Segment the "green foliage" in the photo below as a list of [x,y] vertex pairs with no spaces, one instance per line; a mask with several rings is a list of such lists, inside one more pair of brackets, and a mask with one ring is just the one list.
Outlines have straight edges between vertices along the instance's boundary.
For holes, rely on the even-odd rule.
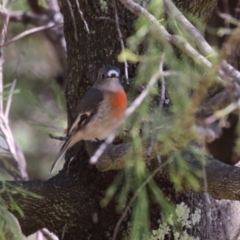
[[8,212],[4,207],[0,206],[0,216],[1,214],[0,223],[0,239],[3,240],[9,240],[22,239],[22,236],[21,229],[18,222],[13,215]]
[[[11,183],[6,182],[2,181],[1,183],[0,196],[0,217],[1,215],[0,222],[0,239],[5,240],[3,239],[9,240],[22,239],[22,236],[21,229],[17,220],[7,209],[9,209],[12,211],[16,212],[19,216],[23,217],[24,213],[20,207],[16,199],[19,199],[15,196],[20,195],[22,195],[23,198],[27,196],[29,197],[42,199],[42,197],[32,192],[26,190],[20,187],[12,186]],[[8,206],[6,206],[5,202],[2,197],[3,197],[4,194],[4,199],[8,198]]]
[[[35,178],[46,179],[49,177],[48,170],[52,162],[48,159],[53,159],[59,148],[59,142],[49,139],[48,134],[51,133],[59,135],[63,134],[66,127],[66,115],[64,97],[64,92],[57,87],[56,80],[52,78],[58,74],[58,63],[54,57],[54,53],[50,46],[46,42],[42,35],[38,36],[34,35],[28,38],[23,39],[11,45],[5,50],[4,83],[6,86],[4,89],[4,99],[7,99],[10,87],[12,83],[12,79],[17,78],[17,83],[15,93],[13,97],[10,114],[11,124],[11,128],[13,132],[14,138],[22,148],[28,163],[28,170],[31,176]],[[11,24],[10,26],[19,26]],[[11,33],[11,28],[8,32]]]
[[[112,198],[117,198],[118,202],[117,211],[121,212],[127,207],[129,207],[128,203],[134,198],[130,211],[132,215],[130,227],[130,239],[150,239],[151,229],[149,215],[149,205],[152,200],[158,203],[160,210],[159,221],[162,229],[166,219],[172,216],[172,224],[166,226],[167,231],[163,235],[152,239],[164,239],[165,234],[169,233],[179,225],[175,211],[175,205],[172,201],[158,186],[154,181],[153,173],[149,171],[146,165],[145,159],[142,159],[142,148],[143,142],[151,136],[153,136],[153,141],[159,141],[164,143],[164,149],[158,153],[162,155],[168,154],[167,162],[172,162],[167,166],[171,181],[174,187],[174,191],[183,191],[186,187],[195,191],[199,191],[199,179],[204,178],[204,152],[199,150],[193,145],[186,147],[184,152],[175,149],[179,146],[183,147],[187,146],[194,140],[198,140],[192,129],[195,120],[192,114],[193,104],[191,100],[191,93],[194,88],[197,92],[200,87],[200,80],[211,73],[205,73],[205,69],[200,68],[181,52],[166,41],[160,42],[153,24],[144,17],[139,17],[136,23],[136,31],[127,41],[127,48],[119,55],[119,61],[127,60],[134,63],[138,63],[138,73],[134,81],[134,85],[128,93],[131,99],[135,99],[136,95],[136,89],[142,86],[143,91],[153,75],[160,71],[161,60],[169,67],[163,69],[168,69],[169,76],[164,77],[164,81],[160,78],[146,98],[127,121],[126,125],[130,128],[130,134],[133,147],[128,153],[128,157],[131,168],[121,171],[113,183],[108,190],[102,203],[105,207]],[[151,1],[148,10],[166,27],[170,27],[174,33],[184,37],[187,41],[195,46],[192,36],[174,20],[166,20],[161,5],[158,1]],[[185,159],[190,156],[184,153],[187,152],[193,157],[202,158],[202,171],[190,167]],[[160,106],[161,91],[164,83],[167,89],[165,92],[167,100],[164,103],[164,107]],[[149,159],[147,165],[156,164],[156,160]],[[182,233],[175,239],[179,239],[186,233]],[[196,23],[196,18],[192,20]],[[208,79],[214,79],[212,76]],[[161,162],[160,165],[165,163]]]

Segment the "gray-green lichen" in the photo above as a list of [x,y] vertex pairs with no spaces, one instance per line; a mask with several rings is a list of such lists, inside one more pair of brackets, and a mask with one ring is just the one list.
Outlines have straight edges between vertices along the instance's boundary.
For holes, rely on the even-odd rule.
[[163,240],[165,239],[165,235],[166,235],[170,232],[170,228],[168,224],[165,222],[161,224],[159,222],[159,228],[156,230],[152,230],[152,233],[151,240]]
[[[186,230],[186,229],[190,229],[200,222],[201,216],[201,211],[199,208],[195,208],[195,212],[191,213],[189,208],[186,204],[182,202],[182,203],[176,205],[175,214],[176,212],[177,222],[181,224],[181,229],[178,231],[174,230],[176,231],[172,234],[174,235],[174,240],[199,240],[199,238],[198,237],[194,237],[188,234]],[[156,230],[152,230],[152,233],[151,240],[164,240],[166,235],[171,232],[171,226],[174,226],[174,223],[172,219],[174,215],[170,215],[168,219],[164,222],[161,223],[159,220],[159,228]]]

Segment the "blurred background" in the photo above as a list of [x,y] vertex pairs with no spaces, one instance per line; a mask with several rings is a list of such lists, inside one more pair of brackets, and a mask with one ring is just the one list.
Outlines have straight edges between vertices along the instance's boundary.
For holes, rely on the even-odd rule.
[[[11,85],[15,78],[17,81],[9,116],[9,123],[15,140],[21,148],[24,154],[27,164],[28,178],[46,180],[50,178],[49,170],[59,150],[61,144],[56,140],[49,139],[48,133],[59,135],[63,135],[67,125],[64,92],[61,82],[64,77],[63,74],[64,70],[56,48],[43,31],[42,31],[20,39],[8,45],[4,50],[4,92],[4,101],[6,102]],[[219,0],[218,5],[215,9],[206,29],[206,39],[213,45],[219,48],[232,32],[232,29],[236,27],[233,23],[229,23],[229,18],[221,13],[238,17],[240,1],[234,0]],[[8,27],[7,37],[6,41],[29,29],[35,28],[37,26],[30,23],[24,23],[21,21],[10,21]],[[31,5],[31,1],[18,0],[9,2],[6,8],[15,11],[35,11]],[[14,178],[0,167],[0,180],[11,180]],[[41,6],[48,8],[46,0],[38,1]],[[5,140],[0,137],[0,146],[5,146]],[[35,235],[27,239],[36,239]]]
[[[11,130],[15,139],[22,149],[27,162],[27,170],[30,178],[35,178],[43,180],[50,178],[49,170],[58,151],[60,146],[60,142],[49,138],[48,133],[63,135],[66,127],[66,117],[64,92],[56,81],[57,78],[61,78],[62,70],[53,45],[50,43],[43,32],[39,32],[20,39],[8,45],[4,50],[4,90],[7,96],[13,79],[16,78],[17,82],[13,97],[9,118]],[[7,37],[7,41],[11,39],[22,32],[35,27],[31,24],[13,23],[9,22]],[[11,1],[10,6],[12,10],[29,10],[26,1],[18,1]],[[1,170],[0,178],[6,180],[12,179],[12,177]]]

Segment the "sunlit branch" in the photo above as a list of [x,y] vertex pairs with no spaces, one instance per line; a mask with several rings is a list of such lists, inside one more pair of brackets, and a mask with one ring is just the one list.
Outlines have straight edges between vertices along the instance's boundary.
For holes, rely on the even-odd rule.
[[76,0],[76,4],[78,8],[78,11],[80,15],[82,20],[84,23],[86,29],[88,33],[90,33],[88,25],[86,21],[80,8],[80,4],[78,0]]
[[194,39],[195,40],[194,42],[197,46],[199,50],[203,55],[203,56],[212,58],[213,57],[217,58],[217,54],[214,50],[208,43],[203,36],[199,31],[199,30],[195,28],[192,24],[177,8],[173,3],[171,0],[163,0],[164,2],[164,7],[166,12],[170,17],[170,19],[176,19],[179,23],[183,25],[184,29],[188,31]]

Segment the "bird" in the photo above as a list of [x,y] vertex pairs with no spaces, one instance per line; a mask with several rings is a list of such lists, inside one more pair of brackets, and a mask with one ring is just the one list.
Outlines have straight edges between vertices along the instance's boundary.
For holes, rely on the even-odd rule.
[[107,65],[101,68],[98,72],[97,79],[95,83],[84,95],[77,105],[75,112],[75,119],[69,130],[64,138],[65,140],[51,168],[50,173],[53,173],[58,164],[65,154],[67,150],[73,146],[78,142],[82,140],[93,141],[100,141],[104,140],[113,133],[117,131],[122,122],[127,105],[127,95],[120,81],[120,69],[114,66]]

